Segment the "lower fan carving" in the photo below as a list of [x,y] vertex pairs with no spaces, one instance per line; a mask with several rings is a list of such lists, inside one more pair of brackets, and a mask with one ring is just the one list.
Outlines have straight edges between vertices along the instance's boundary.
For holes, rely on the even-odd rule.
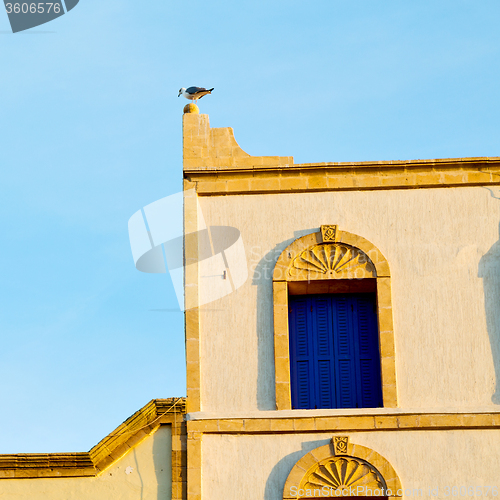
[[325,496],[330,490],[330,494],[341,489],[341,494],[336,493],[335,496],[369,496],[378,491],[378,496],[383,496],[383,491],[385,488],[385,482],[379,472],[374,468],[365,462],[355,459],[346,457],[332,459],[324,463],[319,463],[313,471],[308,476],[303,486],[304,490],[319,490],[320,494],[315,496]]

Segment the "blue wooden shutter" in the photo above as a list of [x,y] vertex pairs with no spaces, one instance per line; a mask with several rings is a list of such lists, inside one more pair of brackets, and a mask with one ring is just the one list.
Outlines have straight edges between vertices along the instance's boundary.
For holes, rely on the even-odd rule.
[[382,406],[381,375],[380,358],[378,340],[378,332],[374,298],[368,294],[360,294],[353,299],[356,303],[353,320],[355,325],[354,331],[357,338],[358,376],[358,393],[359,407],[365,407],[372,408]]
[[315,392],[315,408],[332,408],[335,401],[334,370],[335,365],[333,347],[331,299],[328,295],[321,295],[319,296],[310,296],[309,301],[312,318],[312,332],[314,352],[315,374],[316,383]]
[[301,409],[332,408],[377,407],[382,406],[382,399],[377,320],[375,310],[375,299],[373,294],[336,294],[328,295],[291,296],[289,317],[290,333],[290,359],[292,394],[292,407]]
[[292,407],[305,409],[313,407],[313,391],[315,383],[314,376],[314,366],[312,342],[310,314],[308,310],[308,302],[307,297],[290,297],[290,310],[289,314],[290,334],[290,351],[291,373],[292,395]]
[[348,295],[336,295],[332,297],[332,310],[336,367],[335,374],[337,393],[336,408],[354,408],[356,399],[355,390],[356,389],[354,363],[354,350],[352,334],[352,326],[351,301]]

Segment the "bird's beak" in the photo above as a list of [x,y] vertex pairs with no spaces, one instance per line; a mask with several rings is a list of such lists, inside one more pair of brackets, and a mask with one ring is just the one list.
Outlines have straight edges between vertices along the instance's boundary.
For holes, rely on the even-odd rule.
[[178,98],[181,94],[179,91]]

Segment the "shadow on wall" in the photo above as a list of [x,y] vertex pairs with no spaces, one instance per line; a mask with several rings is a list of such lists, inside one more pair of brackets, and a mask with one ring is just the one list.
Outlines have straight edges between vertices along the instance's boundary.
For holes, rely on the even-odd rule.
[[278,244],[260,259],[253,272],[252,285],[257,287],[257,295],[256,322],[257,326],[258,358],[257,401],[258,410],[276,410],[275,393],[274,360],[273,298],[273,291],[272,278],[275,265],[282,251],[294,241],[307,234],[318,231],[318,227],[294,232],[294,237]]
[[133,456],[135,464],[135,471],[136,475],[138,475],[140,483],[140,499],[143,500],[144,496],[144,482],[142,477],[141,470],[137,456],[137,450],[138,449],[134,448],[132,454],[133,452]]
[[487,328],[491,347],[496,379],[495,384],[495,391],[492,397],[493,404],[500,404],[500,238],[480,260],[478,276],[483,279],[483,283]]
[[[480,260],[478,271],[478,276],[483,279],[483,283],[485,306],[485,312],[488,332],[495,371],[495,391],[492,397],[493,404],[500,404],[500,237]],[[488,189],[493,197],[500,200],[492,191]],[[499,227],[499,236],[500,234],[500,225]]]
[[300,451],[294,452],[282,458],[273,468],[266,482],[264,496],[264,500],[276,500],[283,497],[283,492],[287,477],[294,466],[304,455],[314,449],[329,443],[331,439],[327,439],[323,440],[319,440],[306,442],[302,442]]

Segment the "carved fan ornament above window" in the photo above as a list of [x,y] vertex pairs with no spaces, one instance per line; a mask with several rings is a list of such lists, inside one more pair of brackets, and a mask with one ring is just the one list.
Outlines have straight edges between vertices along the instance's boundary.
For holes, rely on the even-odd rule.
[[315,468],[311,470],[303,482],[301,486],[305,491],[310,490],[315,490],[319,493],[335,496],[367,496],[371,493],[378,491],[378,496],[383,496],[383,493],[386,489],[385,481],[377,470],[365,461],[361,459],[345,456],[343,457],[337,457],[319,462]]
[[349,497],[353,498],[386,497],[395,500],[402,495],[401,483],[393,468],[386,459],[373,450],[359,445],[350,445],[348,436],[334,436],[330,444],[315,449],[302,457],[291,470],[284,487],[283,494],[283,500],[304,500],[311,497],[328,498],[340,498]]
[[335,274],[352,274],[359,278],[376,276],[375,267],[370,259],[365,253],[358,249],[342,243],[322,243],[304,250],[293,259],[289,270],[290,276],[297,276],[300,272],[317,273],[330,277]]

